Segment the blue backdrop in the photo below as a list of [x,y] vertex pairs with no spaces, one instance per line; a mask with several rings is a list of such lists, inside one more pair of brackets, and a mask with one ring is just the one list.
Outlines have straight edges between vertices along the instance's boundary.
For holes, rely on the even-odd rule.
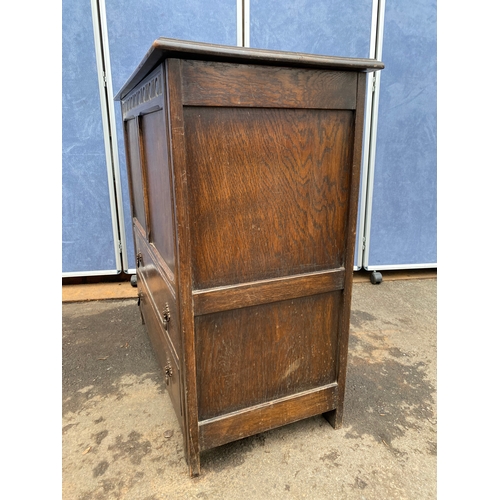
[[[365,268],[433,266],[436,260],[436,0],[386,0],[382,59],[386,66],[381,76],[372,206],[368,214],[371,227],[363,260]],[[91,10],[91,0],[63,0],[63,128],[62,175],[63,273],[78,274],[120,272],[121,264],[116,261],[99,90]],[[107,43],[102,49],[109,52],[110,65],[108,78],[115,94],[139,63],[155,39],[161,36],[231,45],[236,45],[238,20],[235,0],[142,0],[105,0]],[[372,22],[372,0],[318,0],[311,2],[304,0],[250,0],[250,47],[353,57],[369,57]],[[125,242],[131,271],[135,266],[121,120],[120,104],[112,102],[117,134],[113,139],[118,152],[119,170],[122,184],[125,227]],[[365,214],[360,212],[357,227]],[[360,257],[357,243],[356,258]]]
[[98,82],[91,8],[90,1],[64,0],[62,7],[63,36],[62,43],[62,234],[62,273],[75,274],[109,272],[119,272],[121,264],[116,262],[104,140]]
[[437,263],[437,156],[436,104],[437,82],[436,55],[436,2],[432,0],[386,0],[385,20],[382,59],[386,65],[380,76],[380,100],[379,105],[371,221],[371,230],[368,236],[369,250],[365,267],[379,269],[387,266],[403,268]]
[[[370,41],[372,25],[372,0],[319,0],[312,2],[305,0],[276,0],[272,2],[264,0],[250,0],[250,46],[257,48],[302,52],[335,56],[368,58],[370,54]],[[360,239],[363,235],[358,230],[355,249],[355,268],[359,259]],[[360,220],[364,215],[359,208],[357,228],[361,228]],[[360,199],[359,206],[361,209],[361,197],[363,182],[363,175],[360,186]],[[363,156],[367,152],[363,150]]]

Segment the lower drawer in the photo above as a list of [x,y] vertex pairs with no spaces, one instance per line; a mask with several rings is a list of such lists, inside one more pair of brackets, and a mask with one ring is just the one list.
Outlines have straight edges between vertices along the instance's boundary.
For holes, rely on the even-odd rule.
[[177,357],[174,355],[160,319],[156,313],[152,299],[145,286],[140,272],[139,271],[137,284],[139,294],[141,311],[152,346],[162,371],[169,395],[173,405],[181,427],[184,433],[182,394],[182,386],[181,375]]

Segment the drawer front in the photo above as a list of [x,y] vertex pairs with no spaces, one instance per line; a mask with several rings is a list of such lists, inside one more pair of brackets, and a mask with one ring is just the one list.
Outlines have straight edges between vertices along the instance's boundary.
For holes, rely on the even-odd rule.
[[177,357],[173,352],[162,322],[158,316],[155,306],[144,282],[141,274],[139,272],[137,285],[140,299],[141,311],[152,346],[158,361],[173,405],[178,419],[181,426],[183,429],[182,389],[181,374]]
[[178,364],[181,350],[181,344],[178,311],[174,288],[159,264],[154,251],[136,228],[135,232],[136,246],[139,257],[137,260],[137,269],[138,281],[141,280],[144,291],[148,293],[151,299],[151,307],[163,328],[165,333],[172,343],[172,347]]

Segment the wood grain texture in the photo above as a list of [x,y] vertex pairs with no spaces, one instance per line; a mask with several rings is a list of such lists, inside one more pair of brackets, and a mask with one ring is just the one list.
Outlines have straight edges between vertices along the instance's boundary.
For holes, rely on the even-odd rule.
[[373,59],[350,58],[280,51],[273,51],[264,49],[246,48],[189,41],[161,37],[155,40],[136,69],[115,96],[116,100],[122,99],[156,67],[165,60],[171,58],[187,60],[203,60],[221,62],[252,64],[275,66],[297,67],[307,69],[321,68],[331,70],[339,70],[359,72],[365,72],[379,70],[384,68],[384,63]]
[[[350,182],[350,190],[348,216],[348,223],[346,227],[345,252],[345,263],[347,269],[353,269],[356,232],[356,224],[358,208],[358,199],[362,153],[362,140],[364,124],[364,110],[366,86],[366,77],[359,73],[357,89],[357,107],[353,126],[354,130],[354,137],[352,167],[352,174]],[[337,357],[336,361],[339,397],[339,404],[334,412],[325,416],[335,429],[342,426],[347,366],[347,362],[352,291],[352,273],[348,273],[345,282],[345,287],[341,295],[339,322],[339,333]]]
[[345,269],[338,269],[319,272],[242,284],[194,291],[193,296],[194,312],[195,316],[245,307],[280,301],[339,290],[344,287]]
[[164,271],[164,266],[159,262],[157,252],[154,252],[154,247],[147,242],[142,231],[138,228],[134,228],[134,236],[137,250],[141,253],[142,258],[137,268],[137,272],[140,273],[143,281],[143,287],[147,289],[152,302],[151,307],[161,323],[163,316],[163,312],[167,303],[170,314],[170,320],[168,323],[168,331],[165,333],[172,345],[171,347],[175,355],[178,365],[182,349],[182,340],[180,332],[179,314],[175,292],[171,281]]
[[173,59],[168,61],[165,66],[167,90],[166,95],[166,108],[168,112],[168,131],[174,182],[174,200],[176,219],[176,250],[177,302],[182,330],[183,350],[183,357],[182,361],[183,369],[182,378],[185,410],[185,425],[184,444],[186,458],[191,476],[197,476],[200,472],[200,461],[197,396],[194,317],[192,306],[192,287],[191,242],[189,225],[186,144],[185,146],[185,131],[181,98],[181,85],[180,60]]
[[161,110],[144,115],[139,118],[139,123],[141,131],[144,169],[148,187],[148,197],[150,220],[150,242],[155,246],[169,268],[174,275],[175,267],[174,255],[175,247],[173,226],[170,169],[166,141],[166,133],[163,108]]
[[161,65],[144,81],[142,81],[123,98],[122,103],[122,115],[125,120],[163,108],[164,99],[163,92],[164,94],[163,73]]
[[267,403],[247,408],[239,412],[235,412],[211,419],[200,421],[200,444],[201,450],[209,449],[226,443],[262,432],[309,417],[323,413],[335,408],[338,399],[336,383],[317,388]]
[[308,297],[201,316],[195,318],[197,336],[196,351],[199,420],[205,419],[259,404],[331,383],[336,382],[336,357],[339,291]]
[[352,154],[352,127],[354,115],[351,111],[276,109],[206,108],[187,107],[184,111],[192,247],[193,287],[199,289],[337,268],[344,266],[345,240]]
[[139,132],[136,118],[124,122],[125,141],[126,147],[129,178],[129,186],[132,202],[132,216],[136,218],[139,224],[146,230],[145,202],[142,171],[141,158],[139,143]]
[[[280,53],[159,40],[126,85],[133,89],[122,103],[128,172],[130,180],[135,244],[144,257],[138,267],[138,288],[143,295],[141,310],[161,365],[175,357],[175,395],[169,387],[175,409],[182,422],[185,455],[191,477],[200,474],[200,451],[323,412],[334,427],[342,423],[347,360],[351,292],[366,79],[362,72],[377,68],[377,62]],[[169,303],[171,323],[166,332],[161,318],[165,302]]]
[[141,301],[140,305],[148,334],[150,340],[162,374],[164,375],[166,366],[170,366],[172,370],[167,389],[183,433],[185,433],[185,423],[182,408],[181,379],[181,375],[177,361],[175,356],[172,352],[168,341],[164,334],[163,328],[158,317],[155,313],[153,306],[153,301],[146,284],[146,282],[140,270],[137,275],[138,279],[138,291],[141,295]]
[[256,107],[289,108],[343,109],[354,109],[356,104],[356,74],[351,72],[334,72],[322,70],[310,70],[306,72],[295,68],[243,65],[197,61],[182,61],[183,83],[183,105],[197,106]]

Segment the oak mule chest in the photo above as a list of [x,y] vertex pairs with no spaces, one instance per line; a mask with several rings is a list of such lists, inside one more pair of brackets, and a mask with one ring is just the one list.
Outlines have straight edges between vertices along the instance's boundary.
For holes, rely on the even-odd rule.
[[340,58],[214,45],[158,38],[116,98],[121,104],[133,224],[140,309],[183,433],[185,454],[191,476],[200,473],[200,452],[248,436],[322,413],[335,428],[341,426],[345,383],[359,177],[361,159],[366,72],[384,68],[377,60]]

